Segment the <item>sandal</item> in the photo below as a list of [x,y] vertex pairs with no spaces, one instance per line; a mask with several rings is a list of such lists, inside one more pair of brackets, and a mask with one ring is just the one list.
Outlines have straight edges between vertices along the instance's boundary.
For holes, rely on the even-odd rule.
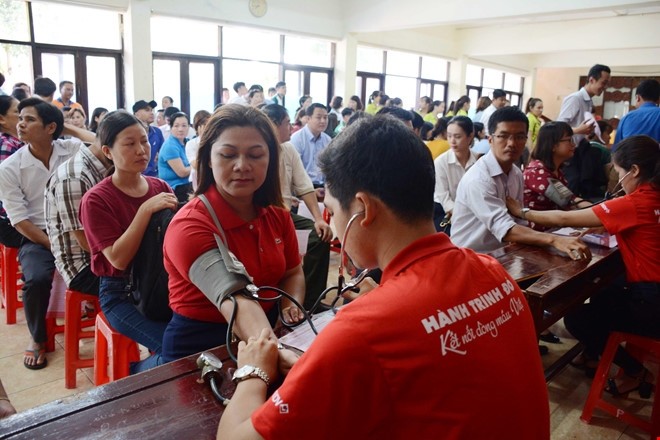
[[[25,350],[24,354],[25,358],[23,363],[26,368],[32,370],[39,370],[44,368],[48,365],[48,361],[46,357],[45,358],[46,352],[45,348],[37,348],[32,350]],[[35,360],[35,362],[39,360],[39,358],[43,358],[43,363],[37,363],[31,364],[27,363],[27,358],[31,358]]]
[[573,360],[568,363],[573,367],[583,371],[586,377],[590,378],[594,378],[598,367],[599,361],[592,359],[584,354],[584,352]]
[[638,391],[641,398],[649,399],[655,386],[647,379],[652,379],[651,374],[645,367],[641,372],[634,376],[626,374],[624,375],[628,378],[633,379],[632,385],[627,388],[620,389],[620,385],[617,385],[615,378],[608,378],[606,388],[605,386],[605,391],[609,393],[614,397],[621,397],[627,395],[631,392]]
[[562,343],[561,339],[551,332],[548,331],[547,333],[543,333],[539,336],[539,340],[540,340],[547,343],[560,344]]

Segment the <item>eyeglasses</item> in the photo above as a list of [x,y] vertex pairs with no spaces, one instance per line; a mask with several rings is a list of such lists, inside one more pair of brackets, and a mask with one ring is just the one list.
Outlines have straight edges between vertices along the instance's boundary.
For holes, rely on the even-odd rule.
[[529,137],[525,134],[508,134],[504,133],[502,134],[498,134],[494,135],[495,138],[500,141],[506,142],[513,139],[516,142],[525,142],[528,138]]
[[559,143],[566,142],[570,142],[572,145],[574,142],[572,137],[567,137],[569,138],[564,138],[559,140]]

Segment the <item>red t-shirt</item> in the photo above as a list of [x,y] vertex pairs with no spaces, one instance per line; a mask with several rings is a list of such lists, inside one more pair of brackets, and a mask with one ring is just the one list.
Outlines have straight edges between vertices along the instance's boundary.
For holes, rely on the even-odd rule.
[[660,282],[660,191],[653,189],[650,184],[640,185],[633,193],[622,197],[606,201],[592,208],[608,232],[616,235],[617,241],[626,269],[627,282]]
[[445,234],[436,234],[416,241],[398,254],[384,271],[381,286],[343,308],[294,366],[282,385],[251,417],[256,430],[266,439],[314,438],[351,439],[376,438],[399,439],[483,439],[492,438],[549,439],[549,412],[548,397],[531,314],[521,291],[495,259],[453,246]]
[[135,198],[124,193],[113,184],[111,176],[106,178],[96,185],[84,195],[80,207],[79,217],[83,225],[86,237],[89,243],[91,254],[91,268],[93,273],[98,276],[119,277],[125,276],[125,272],[116,268],[107,260],[102,251],[113,244],[128,228],[132,222],[140,206],[150,198],[162,192],[172,192],[171,188],[164,181],[154,177],[145,176],[149,186],[147,193],[141,197]]
[[[301,261],[294,226],[289,213],[284,209],[271,206],[264,208],[257,208],[258,216],[249,222],[241,219],[219,193],[214,185],[205,194],[217,214],[226,235],[229,249],[242,262],[253,279],[256,286],[279,286],[285,272],[299,265]],[[195,198],[186,204],[175,216],[169,226],[165,237],[164,248],[164,263],[169,276],[170,306],[173,311],[188,318],[209,322],[226,322],[220,312],[190,280],[188,272],[192,264],[202,255],[217,246],[213,233],[218,234],[217,229],[206,207],[199,199]],[[274,303],[262,303],[262,306],[266,311],[273,307]],[[266,297],[273,296],[273,293],[262,293]]]

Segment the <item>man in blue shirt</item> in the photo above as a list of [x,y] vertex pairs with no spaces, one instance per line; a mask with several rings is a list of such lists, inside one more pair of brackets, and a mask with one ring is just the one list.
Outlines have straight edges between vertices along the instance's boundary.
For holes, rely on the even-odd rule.
[[654,79],[648,79],[643,81],[638,85],[636,95],[636,105],[637,109],[625,115],[621,120],[617,128],[614,147],[612,148],[612,152],[616,151],[616,146],[621,140],[634,135],[648,135],[660,143],[660,109],[658,105],[660,98],[660,83]]
[[315,187],[321,187],[324,181],[324,177],[318,168],[316,161],[317,155],[331,142],[331,137],[325,133],[328,123],[328,115],[326,107],[322,104],[318,103],[313,103],[306,109],[306,114],[309,118],[309,122],[303,128],[292,135],[291,141],[300,155],[304,166]]
[[143,100],[139,100],[132,107],[134,115],[141,121],[148,134],[148,140],[151,147],[151,155],[149,163],[143,174],[149,176],[158,177],[157,157],[164,140],[162,132],[159,128],[151,125],[154,121],[154,115],[153,110],[158,104],[154,101],[147,102]]

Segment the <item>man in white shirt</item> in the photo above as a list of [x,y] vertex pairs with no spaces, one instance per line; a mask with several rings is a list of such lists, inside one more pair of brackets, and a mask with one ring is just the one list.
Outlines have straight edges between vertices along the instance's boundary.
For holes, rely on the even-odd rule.
[[246,86],[244,82],[236,82],[233,86],[233,88],[237,94],[237,96],[233,98],[229,101],[229,104],[235,104],[248,105],[247,94],[248,96],[249,91]]
[[315,187],[322,187],[324,180],[323,174],[319,171],[316,161],[317,155],[329,144],[332,139],[325,133],[328,123],[328,115],[326,107],[322,104],[318,103],[313,103],[306,109],[306,114],[309,118],[309,122],[301,129],[292,135],[291,141],[300,155],[304,166]]
[[303,269],[305,274],[306,292],[304,306],[306,310],[310,310],[327,285],[329,261],[329,242],[333,237],[333,233],[330,227],[323,218],[312,182],[306,172],[299,155],[294,146],[289,142],[290,136],[290,120],[286,108],[277,104],[271,104],[264,107],[263,111],[274,124],[280,147],[280,180],[283,200],[287,209],[291,211],[292,203],[295,197],[301,198],[314,218],[314,221],[291,212],[292,219],[296,230],[310,230],[307,248],[303,262]]
[[514,165],[524,151],[528,130],[528,120],[525,114],[514,107],[506,107],[495,111],[490,120],[490,129],[493,134],[489,138],[492,149],[465,173],[458,186],[452,219],[452,234],[451,239],[457,246],[470,248],[478,252],[488,252],[500,247],[507,242],[512,242],[540,246],[551,246],[575,259],[590,258],[589,248],[577,238],[561,236],[535,231],[528,227],[526,221],[514,218],[507,212],[506,197],[511,197],[523,203],[523,178],[521,170]]
[[63,114],[58,108],[38,98],[28,98],[19,104],[19,122],[17,126],[19,138],[27,144],[0,165],[0,195],[4,207],[12,224],[25,238],[19,250],[19,257],[25,282],[23,290],[23,302],[26,319],[31,336],[29,347],[25,352],[24,363],[26,368],[35,370],[46,367],[45,346],[47,338],[45,321],[55,267],[49,239],[46,233],[46,222],[44,212],[44,191],[49,177],[58,166],[77,153],[84,144],[78,139],[58,140],[63,128]]
[[489,129],[489,120],[494,112],[499,109],[503,108],[506,104],[506,93],[501,89],[495,89],[493,92],[493,98],[490,106],[487,107],[483,112],[481,116],[480,122],[484,124],[485,132],[487,135],[490,134]]

